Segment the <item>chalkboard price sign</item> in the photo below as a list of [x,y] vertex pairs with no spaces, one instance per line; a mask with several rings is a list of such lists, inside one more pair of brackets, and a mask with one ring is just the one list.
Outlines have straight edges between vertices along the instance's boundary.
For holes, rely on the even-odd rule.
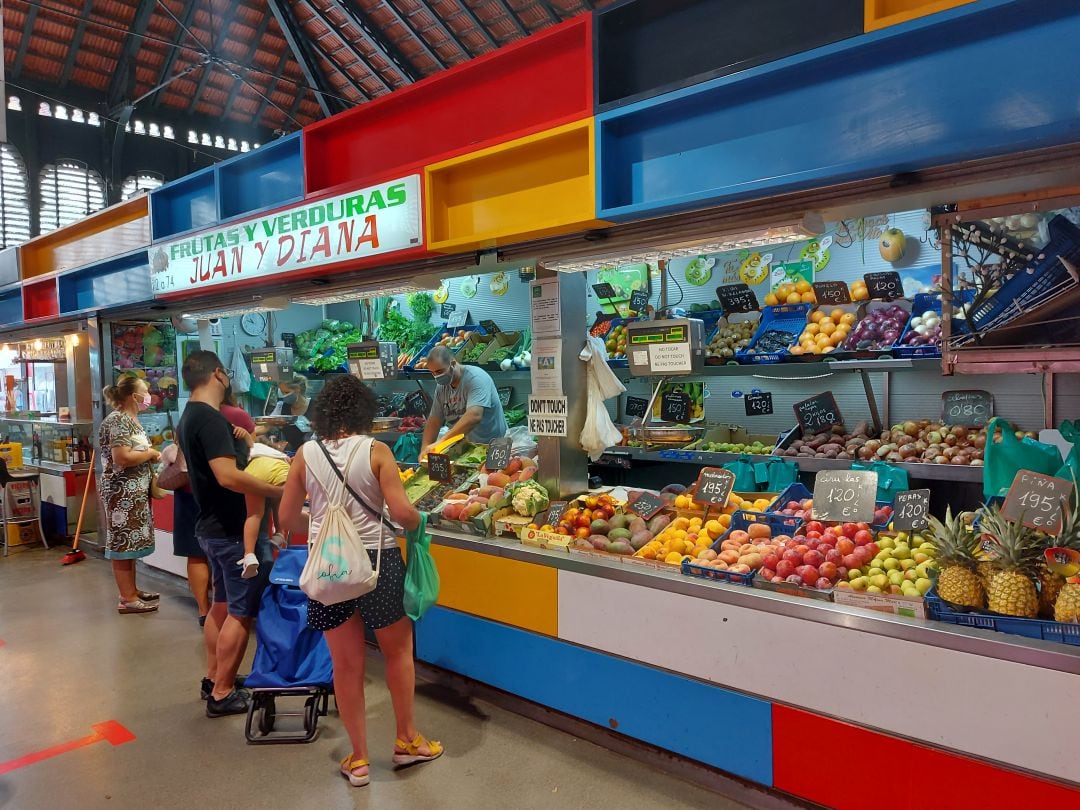
[[737,283],[720,286],[716,288],[716,294],[722,309],[726,313],[748,312],[758,310],[760,306],[755,294],[746,283]]
[[549,506],[545,520],[545,525],[556,526],[568,507],[568,502],[564,501],[552,501]]
[[849,288],[845,282],[841,281],[819,281],[812,284],[816,300],[818,305],[838,305],[851,303]]
[[630,299],[629,307],[632,312],[640,314],[646,311],[648,305],[649,295],[646,290],[640,289],[632,291]]
[[880,272],[873,272],[864,274],[864,280],[866,284],[869,297],[872,299],[891,300],[903,297],[903,288],[899,272],[894,271],[884,271]]
[[694,501],[701,503],[725,505],[734,486],[735,476],[733,472],[721,468],[711,467],[705,467],[700,471],[695,488]]
[[501,405],[505,408],[509,405],[513,390],[512,386],[502,386],[497,388],[497,391]]
[[1002,508],[1002,516],[1009,520],[1020,522],[1024,525],[1056,536],[1061,530],[1062,524],[1062,507],[1073,495],[1073,483],[1065,479],[1039,474],[1029,470],[1020,470],[1016,475],[1007,495]]
[[973,389],[944,391],[942,395],[942,422],[949,425],[971,427],[984,427],[994,415],[994,399],[992,394],[984,390]]
[[467,310],[458,310],[450,314],[447,323],[447,328],[455,328],[465,326],[469,318],[469,311]]
[[440,317],[445,320],[449,318],[453,312],[457,309],[456,304],[447,302],[442,304],[440,310]]
[[427,457],[428,474],[431,479],[442,482],[450,481],[451,477],[451,462],[450,457],[444,454],[434,453],[429,453]]
[[296,349],[296,333],[284,332],[280,335],[282,345],[295,351]]
[[407,411],[411,411],[413,415],[423,415],[427,413],[429,408],[429,402],[424,391],[415,391],[405,396],[404,402],[404,406]]
[[646,492],[641,494],[636,498],[628,503],[626,507],[627,510],[647,520],[654,516],[667,505],[666,501],[655,494]]
[[592,285],[592,289],[593,289],[598,298],[610,300],[616,297],[615,291],[611,284],[606,282],[603,282]]
[[920,489],[898,492],[894,498],[892,524],[897,531],[919,531],[925,529],[928,524],[930,493],[930,489]]
[[488,446],[484,466],[490,472],[503,470],[506,467],[510,460],[512,445],[512,440],[508,437],[499,437],[491,441]]
[[834,396],[831,392],[823,392],[813,397],[793,404],[794,414],[805,435],[810,435],[827,430],[835,425],[843,425],[843,419]]
[[877,485],[877,473],[872,471],[836,470],[823,470],[816,474],[813,496],[813,518],[819,521],[852,522],[871,522],[874,516]]
[[648,405],[648,399],[638,397],[628,396],[626,400],[625,412],[628,417],[644,417],[647,411]]
[[501,331],[497,324],[492,320],[481,320],[480,325],[488,335],[493,335]]
[[691,398],[683,391],[671,391],[663,393],[661,398],[660,417],[661,421],[684,423],[689,422]]
[[768,415],[774,412],[771,392],[749,393],[743,398],[746,416],[753,416]]

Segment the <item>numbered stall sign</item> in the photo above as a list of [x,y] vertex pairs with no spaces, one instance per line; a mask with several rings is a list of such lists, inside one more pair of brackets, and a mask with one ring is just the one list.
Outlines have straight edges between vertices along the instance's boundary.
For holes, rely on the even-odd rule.
[[992,394],[984,390],[974,389],[946,391],[942,393],[942,422],[948,425],[970,427],[984,427],[994,415],[994,399]]
[[870,299],[891,300],[903,297],[903,289],[900,274],[895,271],[884,271],[880,272],[873,272],[864,274],[864,279]]
[[445,482],[451,480],[451,460],[448,455],[436,453],[429,453],[427,457],[428,474],[431,479],[436,481]]
[[1061,530],[1063,504],[1067,503],[1073,494],[1073,483],[1065,479],[1045,475],[1026,470],[1020,470],[1016,475],[1007,495],[1002,508],[1002,516],[1009,520],[1020,522],[1024,525],[1056,536]]
[[823,470],[816,474],[813,496],[813,516],[815,520],[826,522],[871,522],[874,516],[877,485],[877,473],[872,471],[836,470]]
[[716,288],[717,299],[720,303],[722,309],[726,314],[755,311],[761,308],[753,290],[745,282],[720,286]]
[[807,436],[827,430],[833,426],[844,424],[840,410],[833,394],[827,391],[805,400],[798,402],[793,405],[794,414],[803,432]]
[[511,455],[512,445],[512,440],[508,437],[500,437],[493,440],[488,444],[484,467],[490,472],[503,470],[509,464]]
[[926,528],[928,524],[930,497],[930,489],[921,489],[898,492],[894,498],[892,522],[894,530],[901,531],[920,531]]
[[691,400],[687,394],[681,391],[670,391],[662,394],[661,400],[660,417],[661,421],[684,423],[689,422]]
[[771,392],[759,392],[748,394],[743,398],[746,416],[755,416],[768,415],[774,412]]
[[630,396],[626,398],[625,412],[627,417],[643,417],[646,415],[648,406],[648,399]]
[[734,486],[735,476],[733,472],[721,468],[711,467],[705,467],[700,471],[695,488],[693,499],[698,503],[725,505]]
[[850,292],[846,283],[842,281],[817,281],[812,284],[818,306],[827,305],[838,305],[851,303]]
[[626,509],[646,520],[650,519],[666,506],[667,502],[656,494],[645,492],[639,495],[627,504]]

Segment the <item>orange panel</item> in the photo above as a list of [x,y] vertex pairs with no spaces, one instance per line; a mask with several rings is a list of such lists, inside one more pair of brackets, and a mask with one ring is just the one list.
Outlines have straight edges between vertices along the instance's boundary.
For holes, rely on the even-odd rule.
[[23,280],[53,272],[67,270],[84,266],[147,246],[150,242],[150,225],[147,195],[104,209],[77,222],[27,242],[19,248],[20,270]]
[[975,0],[865,0],[865,28],[867,32],[908,21],[963,5]]

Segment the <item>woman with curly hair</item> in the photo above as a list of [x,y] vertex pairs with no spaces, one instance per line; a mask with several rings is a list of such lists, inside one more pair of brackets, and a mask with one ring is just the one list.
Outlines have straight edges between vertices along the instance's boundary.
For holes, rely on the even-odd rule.
[[[365,626],[372,628],[386,662],[386,676],[396,719],[397,738],[393,754],[393,765],[402,767],[436,759],[444,752],[440,743],[427,739],[417,731],[413,717],[415,679],[412,626],[403,606],[405,565],[393,533],[383,528],[382,515],[385,505],[393,520],[409,531],[417,529],[421,516],[407,498],[390,447],[368,436],[378,407],[374,393],[354,376],[339,376],[328,381],[314,403],[313,427],[318,438],[303,444],[292,462],[279,511],[285,530],[307,531],[310,538],[316,537],[329,505],[327,493],[337,491],[339,478],[345,481],[356,497],[346,491],[344,504],[375,568],[379,546],[382,550],[376,589],[357,599],[331,605],[308,600],[308,626],[324,632],[333,659],[335,696],[353,751],[342,760],[340,771],[354,787],[370,782],[364,696]],[[306,498],[310,498],[310,528],[305,525],[302,510]]]

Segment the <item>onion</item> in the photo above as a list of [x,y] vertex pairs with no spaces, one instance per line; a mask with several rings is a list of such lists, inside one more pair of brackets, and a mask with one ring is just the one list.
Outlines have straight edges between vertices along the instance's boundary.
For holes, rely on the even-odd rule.
[[942,455],[943,456],[938,456],[934,458],[933,463],[940,464],[947,464],[949,460],[948,458]]

